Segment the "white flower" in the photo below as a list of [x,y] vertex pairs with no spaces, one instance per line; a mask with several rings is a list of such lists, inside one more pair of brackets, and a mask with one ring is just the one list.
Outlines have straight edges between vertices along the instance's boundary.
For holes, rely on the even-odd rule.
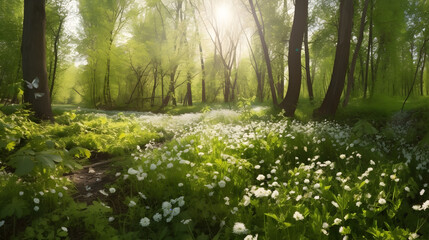
[[178,183],[178,187],[183,187],[184,184],[182,183]]
[[413,210],[419,211],[422,210],[421,206],[419,205],[414,205],[412,206]]
[[156,164],[151,164],[150,166],[150,170],[155,170],[157,168]]
[[113,188],[109,188],[109,192],[113,194],[114,193],[116,192],[116,189],[112,187]]
[[153,217],[154,221],[157,222],[161,221],[162,217],[163,216],[159,213],[156,213]]
[[136,202],[132,200],[131,199],[128,205],[129,207],[133,207],[136,206]]
[[311,181],[309,179],[305,179],[304,182],[306,184],[307,184]]
[[62,231],[67,232],[68,232],[68,229],[65,227],[61,227]]
[[37,212],[39,210],[39,206],[35,206],[33,209],[35,209],[33,210]]
[[139,173],[138,171],[132,168],[129,168],[128,170],[128,174],[133,175],[135,175]]
[[250,197],[246,195],[243,196],[244,201],[243,204],[244,206],[248,206],[250,203]]
[[429,208],[429,200],[425,201],[422,205],[422,209],[425,210]]
[[339,208],[339,206],[337,202],[333,201],[331,201],[332,205],[333,205],[337,208]]
[[378,201],[378,203],[382,205],[386,204],[386,200],[384,198],[380,198]]
[[162,203],[162,208],[163,210],[167,209],[171,209],[172,206],[170,202],[168,202],[166,201]]
[[269,190],[265,190],[265,189],[261,187],[257,189],[252,193],[258,198],[262,197],[266,197],[270,195],[271,193],[271,191]]
[[177,216],[180,212],[180,208],[178,207],[177,207],[172,210],[172,214],[173,216]]
[[320,188],[320,184],[318,183],[317,182],[314,186],[315,189],[319,189]]
[[380,182],[379,185],[383,187],[385,186],[385,183],[384,182]]
[[23,190],[22,192],[21,190],[19,193],[19,196],[23,196],[24,194]]
[[258,234],[256,234],[254,238],[252,235],[248,235],[243,239],[246,240],[257,240],[258,238]]
[[357,203],[356,201],[356,206],[359,207],[361,206],[362,202],[358,201]]
[[347,185],[345,185],[344,188],[346,191],[351,191],[351,188]]
[[341,219],[337,218],[335,218],[334,221],[333,225],[337,225],[341,223],[343,221]]
[[226,184],[227,183],[223,180],[222,180],[218,182],[218,184],[220,188],[224,188]]
[[110,222],[112,222],[116,219],[112,216],[108,218],[109,223]]
[[146,227],[150,225],[150,219],[146,217],[144,219],[143,217],[140,221],[140,225],[143,227]]
[[271,195],[272,198],[275,199],[279,196],[279,192],[276,190],[275,189]]
[[325,229],[321,229],[322,233],[326,235],[329,235],[328,231]]
[[410,192],[410,190],[408,186],[407,186],[403,189],[407,192]]
[[420,236],[416,233],[411,233],[408,238],[409,240],[413,240],[418,238]]
[[326,222],[323,222],[322,227],[324,229],[328,228],[329,226],[330,225]]
[[167,168],[172,168],[173,167],[173,163],[168,163],[167,166]]
[[265,178],[265,176],[261,174],[259,174],[256,179],[259,181],[263,181]]
[[296,198],[296,201],[298,201],[302,199],[302,195],[298,195]]
[[39,204],[40,202],[41,201],[37,198],[34,198],[33,200],[35,204]]
[[346,155],[345,154],[341,154],[340,157],[340,159],[345,159],[346,157]]
[[187,219],[185,220],[181,220],[181,223],[185,225],[189,224],[192,220],[193,219]]
[[342,225],[339,229],[339,233],[343,233],[344,231],[344,227]]
[[419,196],[423,196],[425,192],[425,189],[422,189],[419,194],[421,195]]
[[0,227],[1,227],[5,224],[5,220],[1,220],[0,223]]
[[253,168],[258,169],[262,168],[261,167],[260,165],[257,165]]
[[300,221],[304,219],[304,217],[300,212],[296,211],[295,212],[293,215],[293,217],[296,221]]
[[246,234],[248,233],[248,229],[246,229],[245,225],[243,223],[239,222],[235,222],[234,226],[233,227],[233,233],[236,234]]
[[63,193],[61,192],[59,192],[58,195],[61,199],[63,197]]

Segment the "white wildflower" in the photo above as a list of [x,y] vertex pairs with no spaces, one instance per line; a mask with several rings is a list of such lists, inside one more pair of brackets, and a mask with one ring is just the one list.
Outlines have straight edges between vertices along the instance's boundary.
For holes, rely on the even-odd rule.
[[150,219],[146,217],[144,219],[143,217],[140,221],[140,225],[143,227],[146,227],[150,225]]
[[296,211],[295,212],[293,215],[293,217],[296,221],[300,221],[304,219],[304,217],[300,212]]
[[248,230],[243,223],[239,222],[235,222],[235,223],[233,227],[233,233],[236,234],[247,234],[248,232]]

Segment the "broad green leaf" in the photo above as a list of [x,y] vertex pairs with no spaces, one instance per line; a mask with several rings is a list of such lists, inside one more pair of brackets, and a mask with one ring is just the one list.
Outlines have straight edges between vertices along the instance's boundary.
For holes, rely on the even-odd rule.
[[26,202],[20,198],[14,197],[11,202],[3,207],[0,214],[0,218],[15,216],[19,218],[21,218],[23,215],[24,211],[26,207]]
[[37,154],[36,159],[40,165],[41,165],[45,168],[49,168],[54,169],[55,167],[55,162],[47,156],[45,155],[38,155]]
[[14,165],[16,169],[15,172],[16,175],[21,176],[25,175],[31,172],[33,169],[35,165],[35,164],[31,157],[29,156],[20,156],[15,158],[17,159],[15,160],[14,161]]

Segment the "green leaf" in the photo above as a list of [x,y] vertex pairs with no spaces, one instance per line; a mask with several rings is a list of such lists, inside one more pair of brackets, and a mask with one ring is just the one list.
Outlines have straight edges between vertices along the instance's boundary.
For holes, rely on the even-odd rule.
[[36,159],[40,165],[41,165],[45,168],[49,168],[54,169],[55,167],[55,162],[51,159],[45,155],[38,155],[37,154]]
[[15,146],[16,146],[16,142],[12,141],[13,142],[9,142],[6,146],[6,150],[10,151],[14,150]]
[[15,216],[19,218],[21,218],[23,215],[24,211],[26,208],[26,202],[23,200],[16,197],[14,197],[11,202],[3,207],[0,214],[0,218]]
[[31,157],[29,156],[19,156],[14,159],[14,167],[16,168],[15,173],[16,175],[21,176],[25,175],[31,172],[33,169],[35,165],[35,164]]
[[278,222],[281,222],[279,218],[277,217],[278,216],[272,213],[265,213],[266,216],[272,218]]

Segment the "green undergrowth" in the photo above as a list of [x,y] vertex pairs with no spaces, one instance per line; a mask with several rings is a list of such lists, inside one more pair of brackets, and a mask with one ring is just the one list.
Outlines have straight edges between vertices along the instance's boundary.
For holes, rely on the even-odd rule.
[[[204,107],[198,113],[170,114],[136,113],[89,113],[82,110],[65,111],[56,116],[56,124],[36,124],[28,120],[28,113],[21,110],[9,115],[0,114],[0,162],[0,239],[7,239],[274,239],[405,239],[428,239],[429,190],[428,186],[429,150],[421,141],[413,141],[406,133],[428,114],[423,110],[409,111],[406,116],[390,114],[388,123],[381,126],[375,123],[372,118],[352,119],[349,124],[327,121],[299,121],[285,118],[265,106],[251,106],[252,99],[241,99],[235,110]],[[102,193],[106,197],[89,205],[76,202],[71,197],[76,188],[62,174],[85,164],[95,152],[105,152],[115,157],[120,166],[109,173],[114,180],[106,184]]]

